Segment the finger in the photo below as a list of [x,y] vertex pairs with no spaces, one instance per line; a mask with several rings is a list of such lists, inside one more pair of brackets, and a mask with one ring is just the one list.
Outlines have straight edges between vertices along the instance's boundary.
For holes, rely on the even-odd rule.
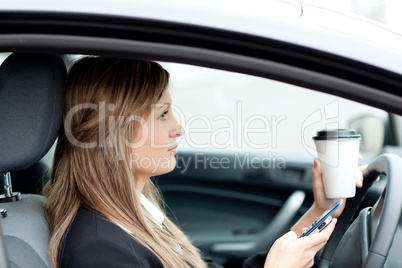
[[358,169],[356,176],[356,185],[358,188],[362,188],[363,186],[363,182],[364,178],[363,176],[363,172],[367,167],[369,165],[362,165],[364,166],[359,166]]
[[356,177],[356,185],[359,189],[360,188],[363,186],[363,179],[364,181],[363,173],[364,169],[366,169],[368,165],[362,165],[364,166],[359,166],[358,169]]
[[320,244],[312,247],[310,250],[314,252],[315,253],[316,253],[322,248],[326,245],[327,242],[324,242]]
[[359,161],[363,159],[362,154],[361,156],[359,153],[358,158]]
[[332,233],[335,228],[337,222],[337,218],[333,218],[330,224],[323,230],[318,234],[321,234],[325,236],[326,236],[327,240],[328,240]]
[[313,258],[312,256],[308,262],[304,267],[307,268],[313,267],[314,263],[314,255]]
[[312,248],[320,245],[327,242],[335,227],[337,220],[336,218],[332,220],[332,221],[325,229],[318,233],[313,234],[309,236],[299,239],[300,241],[304,239],[304,243],[305,248],[310,249]]
[[[362,172],[367,168],[368,164],[361,166],[358,167],[361,172]],[[380,180],[380,177],[379,177],[374,181],[377,182]],[[364,178],[362,175],[362,183]],[[356,186],[357,184],[357,179],[356,181]]]
[[368,165],[366,164],[367,165],[363,165],[358,167],[362,173],[365,169],[366,169]]
[[361,170],[359,168],[356,173],[356,185],[359,189],[360,188],[363,186],[363,174]]
[[314,189],[323,189],[322,170],[322,165],[320,160],[316,158],[314,160],[314,166],[312,172],[313,181],[312,184]]

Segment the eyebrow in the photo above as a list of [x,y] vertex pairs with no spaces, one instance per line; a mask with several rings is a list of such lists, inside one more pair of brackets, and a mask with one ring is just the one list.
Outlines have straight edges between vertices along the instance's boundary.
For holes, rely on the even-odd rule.
[[159,111],[160,110],[163,108],[169,108],[171,105],[171,103],[165,103],[163,104],[156,104]]

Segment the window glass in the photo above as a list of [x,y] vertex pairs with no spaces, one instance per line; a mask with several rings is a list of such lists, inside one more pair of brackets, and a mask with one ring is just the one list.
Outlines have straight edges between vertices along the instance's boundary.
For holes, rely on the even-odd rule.
[[[314,146],[312,139],[318,129],[348,128],[355,119],[364,116],[369,116],[383,120],[388,114],[384,111],[339,97],[264,78],[231,72],[173,63],[161,63],[170,73],[171,77],[169,90],[172,96],[174,113],[186,131],[180,142],[180,150],[202,150],[213,151],[220,150],[241,151],[282,150],[303,153],[310,153]],[[384,137],[379,133],[375,138],[380,140]]]
[[0,66],[3,62],[11,53],[6,53],[2,52],[4,53],[0,53]]

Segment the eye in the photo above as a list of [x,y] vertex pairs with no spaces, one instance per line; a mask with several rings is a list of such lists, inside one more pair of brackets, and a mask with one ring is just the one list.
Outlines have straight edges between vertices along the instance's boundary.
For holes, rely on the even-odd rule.
[[159,119],[163,120],[164,122],[166,119],[166,115],[168,112],[169,111],[165,111],[162,115],[160,115]]

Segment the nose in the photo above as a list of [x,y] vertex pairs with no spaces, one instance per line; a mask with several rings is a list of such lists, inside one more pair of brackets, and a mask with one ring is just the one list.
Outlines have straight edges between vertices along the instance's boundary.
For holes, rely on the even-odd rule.
[[179,129],[180,129],[178,137],[184,135],[185,130],[184,129],[179,123]]
[[177,126],[173,132],[172,130],[171,137],[175,137],[176,138],[182,136],[184,133],[184,128],[179,124],[177,124]]
[[184,128],[178,123],[176,119],[174,121],[175,124],[170,133],[170,135],[172,138],[176,138],[182,136],[184,133]]

